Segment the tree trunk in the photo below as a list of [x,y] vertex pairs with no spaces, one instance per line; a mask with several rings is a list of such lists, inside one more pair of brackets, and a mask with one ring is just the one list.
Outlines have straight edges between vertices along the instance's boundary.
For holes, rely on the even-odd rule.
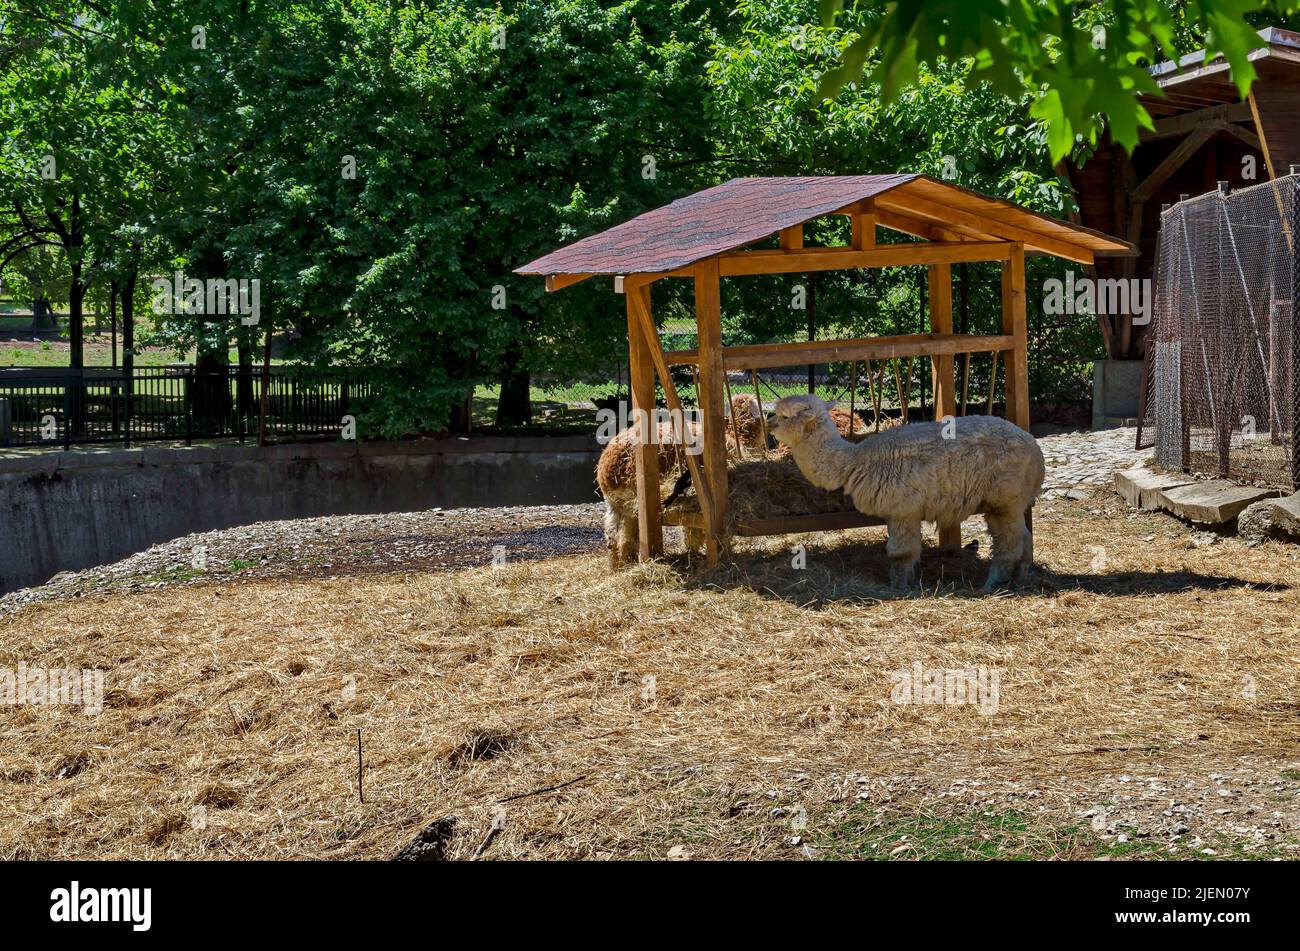
[[194,383],[192,391],[192,418],[193,432],[201,436],[224,435],[227,431],[226,423],[231,411],[231,403],[228,379],[228,359],[223,347],[221,351],[211,350],[196,354]]
[[[244,421],[250,420],[254,414],[253,364],[255,343],[250,334],[241,329],[237,339],[237,347],[239,371],[237,383],[237,397],[239,420]],[[245,424],[241,422],[241,433]]]
[[447,427],[450,432],[457,435],[469,435],[471,431],[472,415],[472,395],[456,404],[449,413]]
[[117,303],[119,291],[118,282],[112,281],[110,285],[109,296],[110,324],[111,331],[110,340],[111,367],[117,369],[117,333],[118,329],[117,316]]
[[69,290],[69,321],[70,367],[77,371],[68,378],[67,385],[72,388],[68,396],[68,418],[66,422],[73,442],[85,431],[86,417],[86,405],[84,379],[84,330],[83,304],[85,288],[81,280],[82,265],[78,260],[71,263],[71,278]]
[[530,384],[530,375],[526,369],[522,369],[522,354],[516,349],[512,349],[505,355],[500,380],[500,395],[498,401],[497,426],[525,426],[531,422]]
[[72,275],[69,290],[69,323],[70,367],[84,367],[84,322],[83,305],[85,289],[81,281],[81,265],[78,261],[70,266]]

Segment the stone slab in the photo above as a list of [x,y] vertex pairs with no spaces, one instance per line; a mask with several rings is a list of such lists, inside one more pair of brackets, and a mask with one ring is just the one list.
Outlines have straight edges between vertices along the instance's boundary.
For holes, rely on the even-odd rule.
[[1240,486],[1226,481],[1216,480],[1193,483],[1158,491],[1161,508],[1187,520],[1207,524],[1222,524],[1233,521],[1249,504],[1278,496],[1278,492],[1274,490]]
[[1192,484],[1197,480],[1184,473],[1171,473],[1161,472],[1144,467],[1130,469],[1114,472],[1114,489],[1130,506],[1150,511],[1160,508],[1160,495],[1162,491]]

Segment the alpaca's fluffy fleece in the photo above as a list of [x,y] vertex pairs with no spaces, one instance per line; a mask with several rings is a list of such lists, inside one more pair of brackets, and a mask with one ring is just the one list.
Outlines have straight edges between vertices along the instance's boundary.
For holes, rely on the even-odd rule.
[[824,401],[810,394],[778,400],[768,428],[787,447],[803,475],[820,488],[844,490],[859,511],[885,519],[889,530],[887,552],[891,562],[891,581],[897,586],[911,586],[921,551],[921,522],[955,524],[973,514],[983,514],[993,538],[993,555],[986,590],[1024,578],[1032,565],[1032,538],[1026,518],[1042,485],[1046,465],[1034,437],[1005,419],[985,416],[960,417],[944,422],[917,423],[885,431],[857,444],[841,437]]
[[[611,568],[636,560],[639,537],[636,502],[635,427],[629,427],[616,435],[603,449],[597,464],[597,483],[606,504],[604,527]],[[738,432],[742,452],[763,450],[762,410],[757,398],[749,394],[740,394],[731,400],[731,416],[726,421],[726,448],[729,456],[737,456],[736,436]],[[665,478],[685,465],[686,444],[698,441],[698,423],[688,420],[685,424],[688,430],[687,439],[679,442],[670,423],[659,423],[657,443],[660,475]],[[688,546],[701,546],[704,539],[694,537],[695,532],[688,530]]]

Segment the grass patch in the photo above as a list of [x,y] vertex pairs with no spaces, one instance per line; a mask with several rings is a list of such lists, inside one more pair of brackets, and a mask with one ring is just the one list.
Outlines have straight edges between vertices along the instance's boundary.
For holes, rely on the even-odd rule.
[[[1215,835],[1193,847],[1188,836],[1174,841],[1153,837],[1134,837],[1122,842],[1115,838],[1102,838],[1086,826],[1073,823],[1053,825],[1014,809],[974,811],[950,816],[929,815],[883,816],[868,806],[854,806],[847,817],[808,841],[824,859],[942,861],[1090,860],[1103,859],[1141,860],[1164,859],[1267,860],[1288,853],[1279,845],[1256,848]],[[1213,856],[1202,853],[1205,848],[1213,849]]]

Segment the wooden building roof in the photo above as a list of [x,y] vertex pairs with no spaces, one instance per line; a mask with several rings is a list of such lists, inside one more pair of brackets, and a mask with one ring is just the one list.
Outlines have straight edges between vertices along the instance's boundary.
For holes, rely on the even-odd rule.
[[1031,252],[1043,252],[1090,264],[1096,255],[1132,253],[1131,245],[1094,230],[1039,214],[1007,200],[978,193],[916,173],[854,176],[739,178],[687,196],[543,256],[517,269],[515,273],[547,276],[620,275],[669,272],[764,239],[823,215],[847,212],[870,200],[880,225],[922,237],[947,240],[1020,242]]

